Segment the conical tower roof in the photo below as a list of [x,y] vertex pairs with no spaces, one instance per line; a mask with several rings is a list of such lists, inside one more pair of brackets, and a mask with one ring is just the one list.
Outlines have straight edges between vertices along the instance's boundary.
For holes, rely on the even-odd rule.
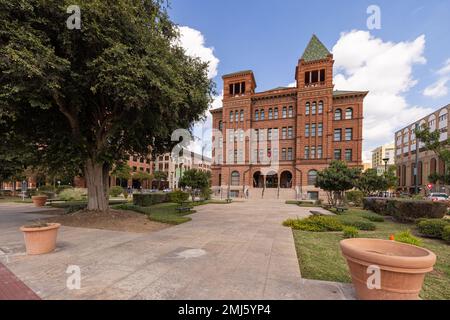
[[314,61],[325,59],[327,58],[327,56],[331,54],[322,42],[318,39],[316,35],[313,35],[304,52],[302,56],[302,58],[305,62],[309,62]]

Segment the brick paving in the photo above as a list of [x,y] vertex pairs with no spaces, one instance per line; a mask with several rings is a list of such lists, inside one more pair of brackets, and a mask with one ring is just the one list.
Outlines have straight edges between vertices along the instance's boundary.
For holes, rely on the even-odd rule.
[[0,262],[0,300],[40,300],[39,296],[37,295],[8,269]]

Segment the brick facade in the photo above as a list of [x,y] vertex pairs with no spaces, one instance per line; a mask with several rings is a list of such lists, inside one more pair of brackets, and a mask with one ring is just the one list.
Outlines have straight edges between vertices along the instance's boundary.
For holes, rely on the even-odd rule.
[[[255,77],[252,71],[243,71],[223,76],[224,95],[222,108],[211,111],[213,118],[213,145],[212,186],[216,193],[230,191],[232,196],[241,197],[245,195],[259,194],[259,189],[293,189],[292,198],[315,198],[319,192],[314,186],[314,173],[327,167],[335,157],[347,162],[349,166],[362,166],[362,144],[363,100],[368,92],[342,91],[334,91],[333,78],[333,57],[314,35],[295,69],[296,87],[281,87],[271,90],[257,93]],[[340,130],[341,141],[336,141],[339,134],[335,130]],[[230,138],[231,129],[234,135]],[[259,135],[257,139],[251,135]]]

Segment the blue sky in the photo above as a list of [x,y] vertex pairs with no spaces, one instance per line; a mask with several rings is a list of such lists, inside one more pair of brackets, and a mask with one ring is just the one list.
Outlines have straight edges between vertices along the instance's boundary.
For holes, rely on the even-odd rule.
[[[365,86],[375,92],[366,106],[367,134],[364,148],[367,156],[369,151],[378,144],[393,141],[393,132],[430,111],[450,103],[450,95],[444,90],[450,86],[449,76],[444,65],[450,58],[450,1],[437,0],[427,1],[408,0],[380,1],[349,0],[345,1],[318,1],[282,0],[278,1],[250,0],[243,1],[233,0],[224,1],[210,0],[172,0],[169,13],[177,24],[197,30],[203,37],[204,47],[213,49],[212,53],[219,61],[214,79],[220,92],[222,87],[221,75],[239,70],[250,69],[254,71],[259,91],[293,83],[296,63],[314,32],[335,56],[336,66],[335,76],[341,72],[342,77],[334,82],[341,89],[360,89],[355,82],[366,75]],[[369,16],[366,12],[368,6],[374,4],[381,8],[381,30],[368,30],[366,22]],[[388,115],[392,122],[384,129],[378,123],[383,120],[383,110],[395,109],[398,104],[398,114],[407,112],[409,116],[399,116],[394,120]],[[351,60],[360,51],[365,52],[358,66],[354,66]],[[383,87],[387,76],[394,89]],[[382,129],[390,132],[377,136],[376,131]],[[384,63],[385,59],[394,61]],[[391,72],[398,65],[398,70]],[[389,94],[390,99],[383,99]],[[427,95],[423,92],[428,88]]]

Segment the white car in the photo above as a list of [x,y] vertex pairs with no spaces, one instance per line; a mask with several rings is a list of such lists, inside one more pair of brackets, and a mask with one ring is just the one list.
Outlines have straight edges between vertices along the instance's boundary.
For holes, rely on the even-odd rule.
[[431,193],[428,199],[434,202],[441,201],[447,201],[449,200],[449,196],[447,194],[443,193]]

